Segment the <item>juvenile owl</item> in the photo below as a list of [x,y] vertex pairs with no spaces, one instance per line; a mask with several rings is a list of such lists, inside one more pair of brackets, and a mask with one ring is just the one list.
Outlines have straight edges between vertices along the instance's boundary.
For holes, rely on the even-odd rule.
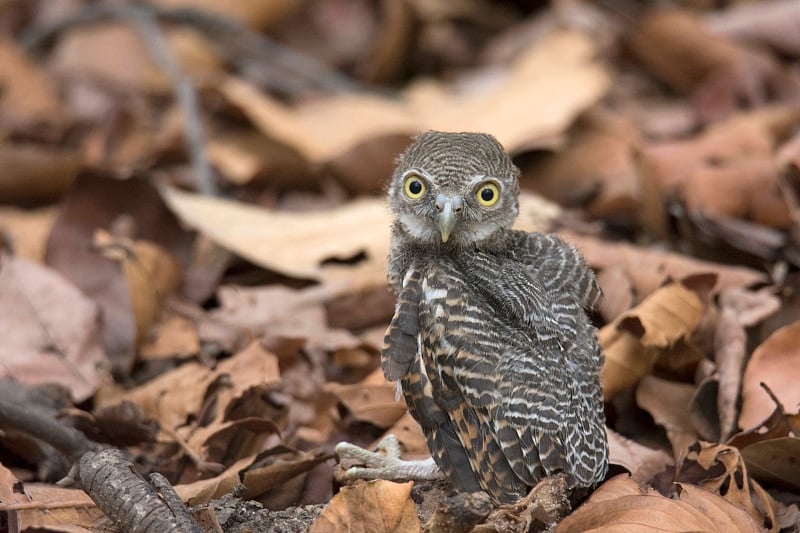
[[399,158],[387,195],[394,218],[388,279],[398,298],[395,314],[386,335],[381,367],[388,380],[399,380],[410,413],[420,423],[436,465],[460,491],[485,491],[498,503],[514,503],[545,477],[562,473],[569,488],[591,486],[602,480],[609,465],[600,378],[603,356],[594,328],[585,313],[601,295],[594,275],[577,251],[558,237],[510,229],[518,213],[518,170],[496,140],[487,134],[427,132],[420,135]]

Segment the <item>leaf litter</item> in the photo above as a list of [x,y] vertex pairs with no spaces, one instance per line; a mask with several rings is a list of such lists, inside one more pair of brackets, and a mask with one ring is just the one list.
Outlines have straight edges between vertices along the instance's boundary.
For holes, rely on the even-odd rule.
[[[606,355],[603,377],[612,468],[606,481],[555,526],[556,531],[792,531],[800,521],[798,353],[800,307],[798,165],[798,10],[782,0],[720,9],[704,3],[611,7],[567,1],[536,7],[513,3],[362,2],[181,2],[196,11],[183,13],[168,1],[150,5],[164,49],[155,53],[125,10],[96,3],[54,0],[39,4],[10,3],[10,20],[0,30],[0,305],[3,309],[0,399],[77,428],[92,440],[125,449],[142,473],[161,472],[213,531],[422,531],[436,509],[456,504],[447,488],[424,483],[362,482],[341,486],[333,449],[342,440],[373,448],[385,434],[396,434],[405,458],[428,457],[423,434],[378,368],[382,336],[395,304],[385,282],[391,218],[382,195],[396,156],[420,129],[484,131],[497,135],[522,171],[519,229],[556,232],[579,248],[597,273],[605,297],[594,317]],[[55,486],[69,467],[48,442],[9,428],[0,416],[0,508],[24,528],[79,531],[113,528],[84,491]],[[213,188],[200,182],[202,160],[211,163]]]

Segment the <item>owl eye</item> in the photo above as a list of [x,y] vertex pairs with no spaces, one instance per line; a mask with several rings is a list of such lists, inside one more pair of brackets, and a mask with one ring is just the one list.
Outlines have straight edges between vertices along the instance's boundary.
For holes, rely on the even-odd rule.
[[423,196],[426,190],[424,183],[415,175],[411,175],[405,180],[404,189],[406,196],[411,199],[417,199]]
[[499,196],[499,188],[493,183],[486,183],[477,190],[476,197],[479,203],[484,206],[489,207],[497,203]]

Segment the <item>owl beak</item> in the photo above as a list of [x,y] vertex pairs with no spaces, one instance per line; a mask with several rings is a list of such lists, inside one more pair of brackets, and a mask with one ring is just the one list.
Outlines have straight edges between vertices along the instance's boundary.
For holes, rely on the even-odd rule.
[[457,221],[456,217],[457,213],[461,211],[462,207],[461,199],[457,197],[448,197],[440,194],[436,202],[436,207],[439,213],[438,225],[442,240],[442,242],[447,242]]

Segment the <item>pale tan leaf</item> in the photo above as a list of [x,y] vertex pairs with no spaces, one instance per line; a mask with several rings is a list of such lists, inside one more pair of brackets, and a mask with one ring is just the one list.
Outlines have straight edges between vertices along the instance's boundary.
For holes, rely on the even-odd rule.
[[660,352],[674,346],[688,337],[697,325],[702,315],[703,305],[697,294],[679,282],[674,282],[657,290],[636,307],[621,315],[613,322],[602,328],[599,333],[599,339],[605,350],[606,358],[601,376],[605,398],[610,398],[623,389],[634,384],[649,372]]
[[383,533],[396,532],[413,533],[421,531],[415,504],[410,496],[414,482],[398,483],[382,480],[342,487],[340,492],[331,500],[309,529],[310,533],[339,533],[344,532]]

